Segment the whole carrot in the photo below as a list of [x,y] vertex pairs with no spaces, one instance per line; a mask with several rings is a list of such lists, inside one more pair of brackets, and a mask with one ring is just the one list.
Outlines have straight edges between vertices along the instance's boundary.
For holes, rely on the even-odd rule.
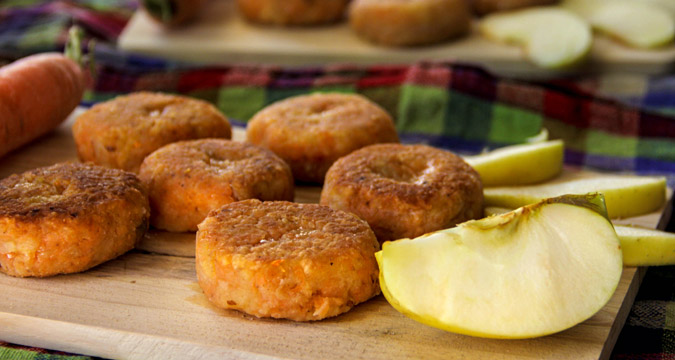
[[26,57],[0,68],[0,156],[5,154],[43,135],[57,127],[75,108],[81,100],[86,84],[85,74],[78,63],[59,53],[43,53]]

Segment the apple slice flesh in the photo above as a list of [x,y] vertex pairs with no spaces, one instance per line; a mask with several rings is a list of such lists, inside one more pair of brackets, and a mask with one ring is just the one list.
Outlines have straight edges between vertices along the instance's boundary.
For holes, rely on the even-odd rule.
[[632,0],[566,0],[562,6],[576,13],[589,22],[593,28],[605,33],[633,47],[640,48],[652,48],[661,46],[672,41],[675,36],[675,20],[666,8],[653,3],[639,2]]
[[589,54],[592,43],[592,32],[590,26],[578,16],[571,12],[559,8],[549,7],[535,7],[522,10],[492,14],[484,18],[480,24],[480,30],[486,37],[500,42],[513,43],[523,47],[526,55],[532,62],[544,68],[563,68],[580,62]]
[[601,195],[590,196],[567,196],[551,199],[504,214],[464,223],[454,228],[431,233],[412,240],[406,239],[384,243],[381,251],[376,254],[380,268],[380,285],[387,300],[400,312],[425,324],[461,334],[493,338],[528,338],[546,335],[567,329],[589,318],[607,303],[616,289],[622,272],[622,257],[618,239],[610,222],[601,214],[604,206]]
[[484,186],[500,186],[521,185],[538,183],[554,177],[562,171],[564,152],[564,146],[562,140],[553,140],[542,142],[508,146],[475,156],[468,156],[464,158],[480,175]]
[[659,209],[664,203],[666,199],[666,180],[662,177],[652,177],[609,175],[603,175],[595,177],[558,181],[553,181],[542,184],[522,186],[504,187],[492,187],[484,189],[484,200],[486,206],[514,208],[538,202],[543,199],[568,194],[584,194],[598,192],[604,194],[608,213],[610,218],[625,218],[645,214]]
[[623,251],[623,261],[625,266],[644,266],[667,265],[675,265],[675,234],[661,231],[628,226],[615,225],[616,232],[620,240]]
[[[621,245],[623,256],[623,262],[625,266],[648,266],[675,265],[675,234],[663,231],[626,225],[621,225],[613,224]],[[485,215],[489,216],[503,214],[512,211],[511,209],[495,207],[485,207]]]

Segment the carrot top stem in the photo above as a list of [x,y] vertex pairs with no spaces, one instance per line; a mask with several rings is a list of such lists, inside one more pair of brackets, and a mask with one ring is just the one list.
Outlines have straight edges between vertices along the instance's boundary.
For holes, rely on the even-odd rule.
[[69,37],[67,42],[65,46],[65,55],[69,58],[74,61],[82,67],[83,61],[83,57],[81,45],[83,34],[82,28],[74,26],[69,29]]

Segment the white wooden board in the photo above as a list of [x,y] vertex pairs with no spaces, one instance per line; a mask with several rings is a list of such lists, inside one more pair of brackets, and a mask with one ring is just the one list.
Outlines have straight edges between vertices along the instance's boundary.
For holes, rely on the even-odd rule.
[[424,60],[452,60],[479,64],[500,75],[532,77],[548,77],[581,72],[634,72],[648,74],[666,73],[675,69],[675,44],[656,50],[643,50],[631,49],[603,36],[596,36],[589,62],[582,67],[564,72],[553,72],[539,68],[526,61],[520,48],[489,41],[475,31],[468,37],[438,45],[409,48],[391,48],[373,45],[357,37],[345,22],[328,26],[305,28],[285,28],[250,24],[241,17],[233,0],[212,0],[203,9],[198,19],[190,25],[174,29],[166,29],[154,22],[142,10],[136,13],[119,39],[120,48],[132,52],[181,60],[211,63],[251,63],[296,66],[301,65],[320,65],[328,63],[378,64],[389,63],[409,63]]

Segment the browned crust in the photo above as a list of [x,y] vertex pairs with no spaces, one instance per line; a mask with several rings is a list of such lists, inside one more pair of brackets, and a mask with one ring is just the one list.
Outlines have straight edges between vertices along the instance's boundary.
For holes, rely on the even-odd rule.
[[413,46],[433,44],[464,35],[470,31],[472,18],[470,7],[467,0],[353,0],[349,8],[349,20],[352,30],[361,37],[373,43],[391,46]]
[[332,93],[299,96],[280,101],[266,107],[256,114],[249,122],[247,128],[247,138],[249,142],[268,148],[285,160],[291,167],[295,180],[322,183],[326,172],[335,160],[355,150],[368,145],[377,143],[398,142],[399,140],[393,120],[387,112],[361,95]]
[[241,13],[247,20],[257,23],[287,26],[299,26],[316,25],[332,23],[342,19],[349,0],[237,0],[238,6]]
[[211,213],[198,228],[196,257],[199,282],[207,297],[219,307],[239,310],[260,317],[286,318],[298,321],[317,320],[340,314],[379,293],[377,281],[378,270],[374,254],[380,248],[376,238],[366,223],[351,214],[315,204],[300,204],[280,201],[262,202],[255,200],[246,200],[227,205]]
[[79,158],[83,161],[90,161],[104,166],[137,172],[144,158],[152,152],[162,146],[176,141],[203,138],[231,138],[231,126],[227,118],[208,102],[181,96],[147,92],[139,92],[124,96],[121,96],[106,102],[97,104],[77,118],[72,128]]
[[338,160],[327,173],[325,182],[321,195],[320,203],[338,209],[352,212],[367,221],[380,241],[417,237],[425,233],[449,227],[467,220],[481,217],[483,212],[483,202],[482,185],[478,173],[459,157],[447,151],[423,145],[379,144],[366,147]]
[[145,190],[134,174],[115,169],[109,169],[89,164],[61,163],[52,166],[40,168],[17,175],[13,175],[0,181],[0,271],[15,276],[45,276],[83,271],[119,255],[133,248],[136,242],[146,232],[150,210]]
[[148,189],[151,208],[151,224],[158,228],[173,231],[196,231],[199,223],[208,215],[209,211],[232,202],[253,198],[264,200],[285,200],[292,201],[294,196],[294,183],[290,168],[284,161],[269,150],[251,144],[221,139],[203,139],[178,142],[164,146],[146,157],[140,169],[139,176]]
[[479,15],[483,15],[496,12],[511,10],[528,7],[537,6],[551,5],[559,2],[559,0],[471,0],[471,4],[475,13]]

